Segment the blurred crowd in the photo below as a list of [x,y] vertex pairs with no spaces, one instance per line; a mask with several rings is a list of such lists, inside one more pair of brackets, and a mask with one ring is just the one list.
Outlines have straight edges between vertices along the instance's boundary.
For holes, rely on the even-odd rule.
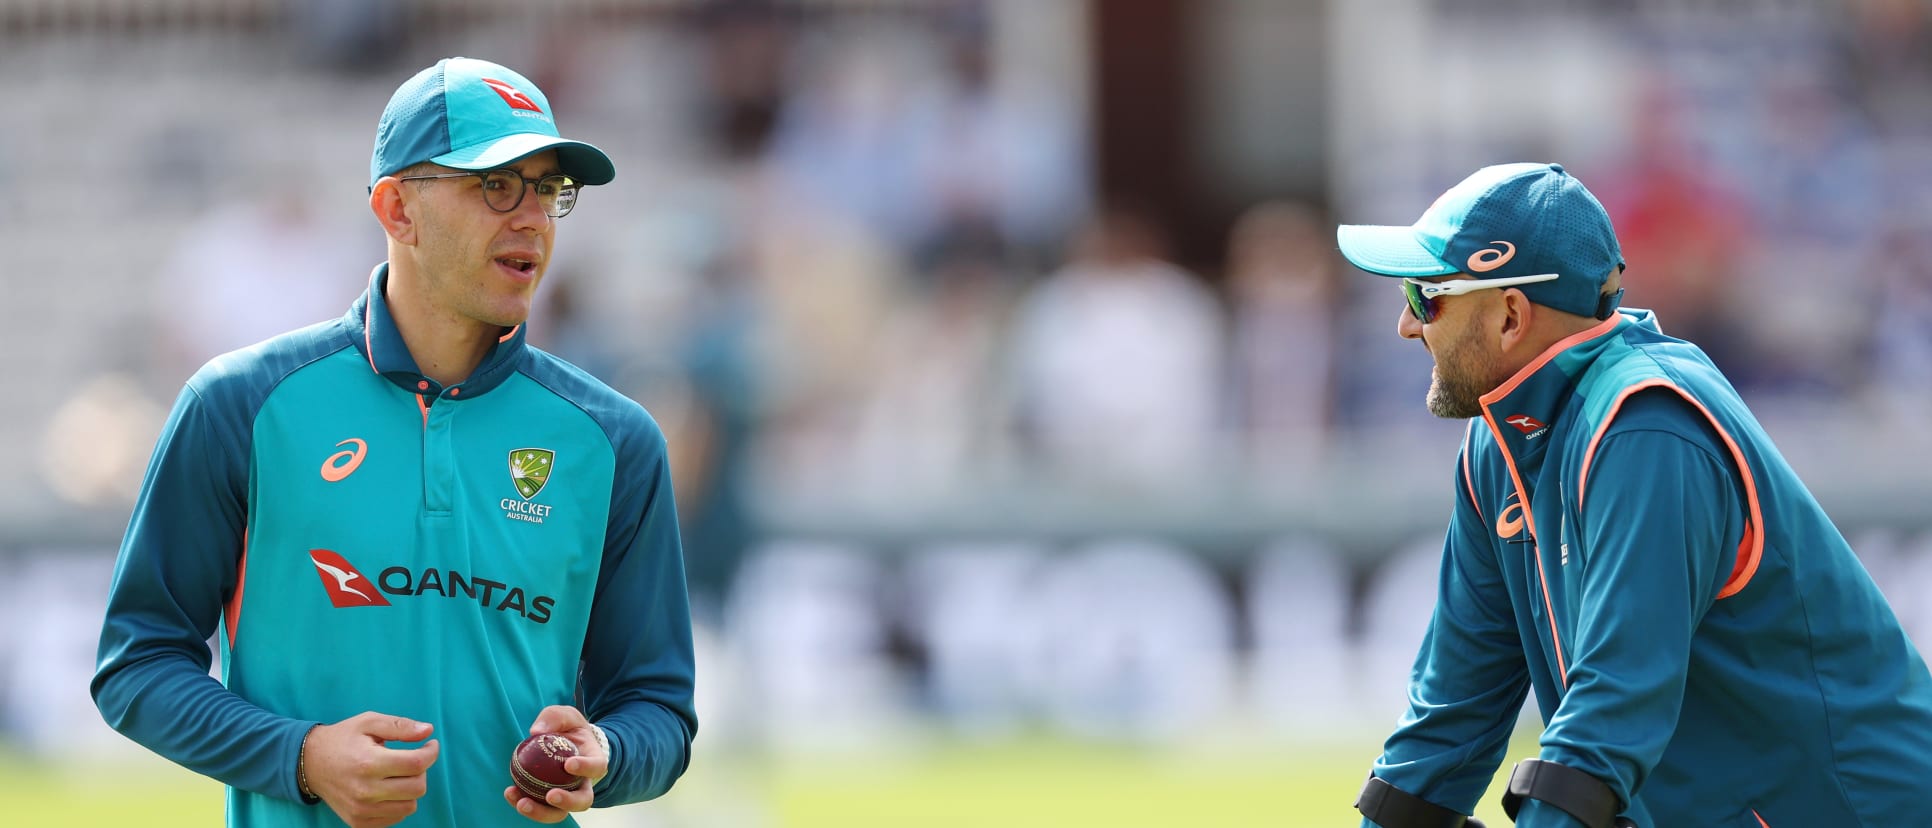
[[[1058,22],[1078,39],[1078,5],[937,1],[853,6],[724,0],[547,28],[483,14],[471,25],[373,3],[294,3],[282,71],[331,94],[326,117],[307,117],[343,148],[364,142],[387,86],[436,54],[470,51],[520,65],[549,92],[568,129],[603,143],[620,163],[617,182],[591,191],[564,227],[530,338],[647,403],[670,432],[692,544],[738,550],[751,540],[756,492],[832,490],[879,508],[1024,481],[1134,499],[1281,468],[1325,469],[1331,450],[1405,431],[1454,440],[1420,408],[1428,361],[1393,333],[1401,302],[1386,284],[1345,276],[1331,234],[1346,193],[1265,200],[1240,211],[1215,254],[1183,261],[1169,240],[1168,209],[1113,197],[1091,174],[1104,147],[1079,84],[1053,74],[1055,43],[1017,33]],[[1583,3],[1625,49],[1622,108],[1600,112],[1582,158],[1479,157],[1476,161],[1561,160],[1599,193],[1613,214],[1630,264],[1626,304],[1658,310],[1666,330],[1700,342],[1750,398],[1793,409],[1913,421],[1932,391],[1932,52],[1926,3],[1870,0],[1810,13],[1792,5],[1722,20],[1660,2],[1619,18]],[[202,196],[175,208],[161,244],[105,251],[148,260],[125,309],[154,334],[111,360],[137,377],[155,409],[206,357],[341,311],[382,255],[378,229],[358,216],[357,166],[329,166],[241,133],[206,141],[208,111],[184,108],[139,147],[148,187]],[[1511,4],[1444,1],[1435,13],[1479,21]],[[223,129],[254,130],[253,116],[210,102]],[[1444,166],[1413,186],[1431,192],[1467,171]],[[1360,215],[1345,220],[1392,224],[1413,215]],[[1375,163],[1340,148],[1337,165]],[[726,572],[697,572],[693,579],[715,587]]]

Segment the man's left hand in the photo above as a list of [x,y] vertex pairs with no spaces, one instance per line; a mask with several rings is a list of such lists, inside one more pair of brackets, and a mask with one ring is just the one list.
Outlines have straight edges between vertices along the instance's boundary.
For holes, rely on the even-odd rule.
[[570,739],[578,748],[578,755],[565,760],[564,769],[587,780],[576,790],[552,789],[543,800],[532,799],[513,785],[506,787],[504,794],[506,801],[525,817],[540,823],[560,823],[571,813],[589,810],[594,798],[594,785],[608,773],[609,757],[584,714],[573,706],[553,705],[542,710],[529,730],[529,734],[554,733]]

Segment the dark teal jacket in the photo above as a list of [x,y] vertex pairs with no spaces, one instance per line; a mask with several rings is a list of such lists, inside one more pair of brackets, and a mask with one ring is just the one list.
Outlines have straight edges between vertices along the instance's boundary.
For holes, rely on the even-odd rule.
[[[1439,805],[1470,814],[1501,761],[1521,702],[1532,687],[1545,723],[1540,758],[1589,772],[1609,784],[1643,828],[1835,828],[1932,825],[1932,675],[1854,553],[1717,368],[1694,345],[1663,335],[1647,311],[1625,311],[1556,345],[1482,400],[1485,413],[1471,424],[1456,472],[1457,502],[1444,548],[1437,606],[1413,672],[1409,709],[1372,770],[1375,775]],[[1538,828],[1578,824],[1553,808],[1532,801],[1517,823]]]

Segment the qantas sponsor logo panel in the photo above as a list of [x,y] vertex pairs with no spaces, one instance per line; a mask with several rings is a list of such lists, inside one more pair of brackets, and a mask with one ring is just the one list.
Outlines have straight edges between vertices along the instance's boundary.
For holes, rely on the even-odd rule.
[[372,581],[342,555],[327,549],[312,549],[308,554],[321,579],[322,587],[335,608],[391,606],[392,602],[385,595],[401,599],[439,597],[444,599],[473,601],[483,608],[520,616],[533,623],[544,624],[550,620],[555,603],[553,596],[539,594],[522,586],[455,569],[428,566],[417,569],[399,565],[384,567]]

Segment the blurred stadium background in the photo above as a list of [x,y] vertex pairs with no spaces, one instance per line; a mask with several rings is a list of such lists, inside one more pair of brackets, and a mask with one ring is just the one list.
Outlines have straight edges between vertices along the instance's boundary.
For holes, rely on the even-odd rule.
[[647,404],[670,434],[700,635],[700,732],[693,772],[663,801],[585,819],[592,826],[1352,824],[1348,804],[1402,703],[1405,669],[1426,616],[1460,424],[1431,420],[1421,406],[1429,359],[1392,332],[1401,303],[1385,283],[1347,276],[1332,247],[1333,222],[1407,223],[1441,190],[1481,164],[1560,160],[1605,199],[1627,246],[1629,299],[1712,352],[1849,535],[1922,642],[1932,632],[1932,14],[1921,0],[1357,0],[790,0],[143,0],[0,0],[0,193],[8,320],[0,438],[16,461],[0,503],[0,798],[22,825],[212,825],[220,818],[220,787],[162,763],[104,727],[85,693],[112,559],[154,437],[180,383],[208,356],[344,310],[383,251],[362,190],[374,123],[392,88],[438,56],[469,54],[517,66],[550,93],[566,133],[604,146],[621,172],[566,221],[530,337]]

